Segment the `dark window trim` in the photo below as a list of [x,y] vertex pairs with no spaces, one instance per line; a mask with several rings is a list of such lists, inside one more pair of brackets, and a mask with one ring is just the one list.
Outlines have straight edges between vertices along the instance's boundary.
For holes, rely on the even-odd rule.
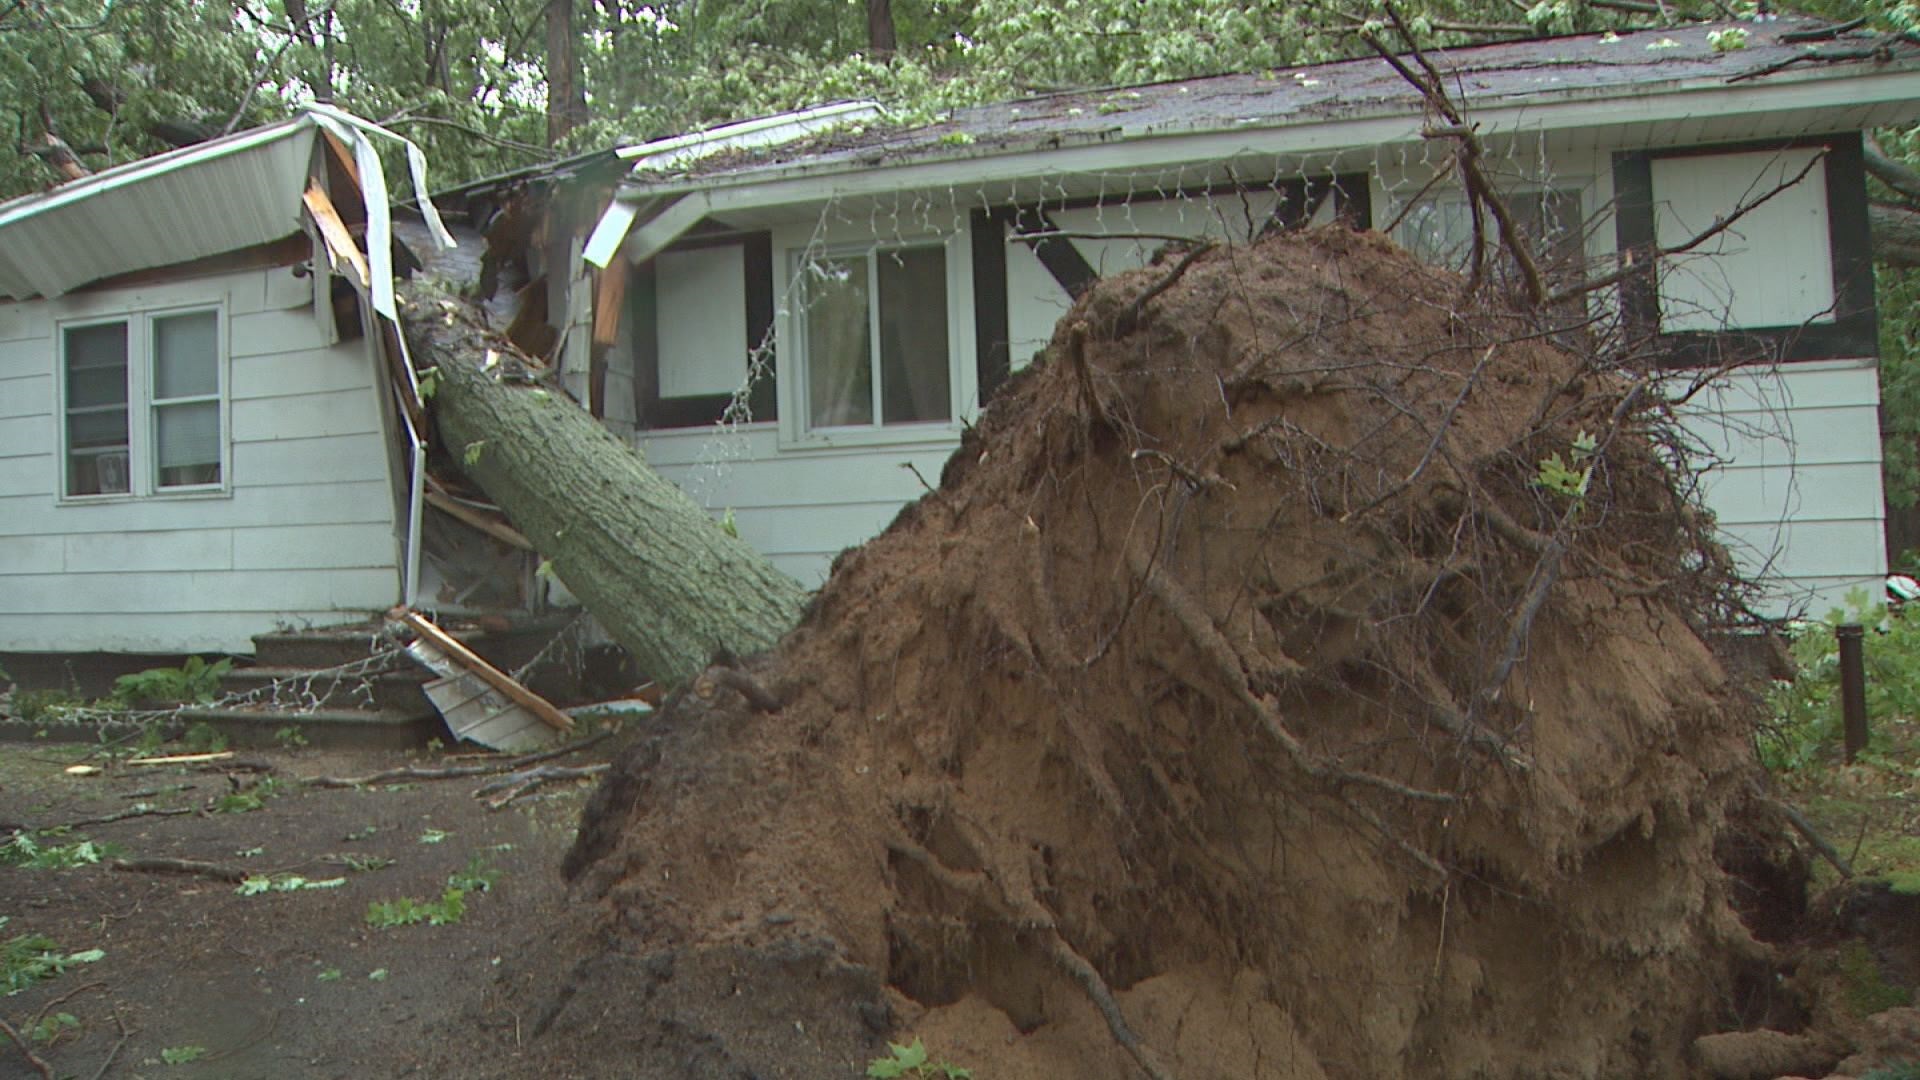
[[978,395],[983,406],[1011,374],[1009,315],[1007,301],[1007,251],[1010,241],[1025,242],[1067,295],[1076,299],[1100,277],[1071,239],[1032,236],[1037,233],[1058,231],[1051,212],[1146,201],[1157,202],[1180,198],[1233,196],[1257,191],[1279,191],[1284,197],[1271,218],[1254,230],[1256,236],[1271,229],[1297,229],[1307,224],[1331,196],[1337,222],[1359,230],[1372,228],[1371,175],[1363,172],[1332,173],[1264,182],[1210,185],[1199,188],[1072,197],[1026,205],[972,211],[970,223]]
[[[706,427],[719,422],[733,395],[729,394],[663,397],[659,393],[655,262],[651,260],[634,268],[628,291],[633,330],[636,426],[641,430]],[[765,231],[717,233],[687,237],[664,249],[668,253],[729,246],[742,248],[744,267],[743,288],[749,350],[771,349],[774,314],[771,234]],[[775,356],[769,355],[765,373],[752,387],[748,401],[755,422],[777,420]]]
[[[1818,137],[1730,143],[1646,151],[1615,152],[1613,163],[1618,251],[1645,268],[1621,284],[1622,311],[1630,331],[1638,337],[1657,337],[1664,365],[1675,367],[1715,366],[1729,362],[1803,361],[1842,358],[1879,358],[1870,230],[1861,137],[1858,131]],[[1806,148],[1826,147],[1824,162],[1835,309],[1832,323],[1754,327],[1718,332],[1694,331],[1659,334],[1655,222],[1651,164],[1656,159]]]

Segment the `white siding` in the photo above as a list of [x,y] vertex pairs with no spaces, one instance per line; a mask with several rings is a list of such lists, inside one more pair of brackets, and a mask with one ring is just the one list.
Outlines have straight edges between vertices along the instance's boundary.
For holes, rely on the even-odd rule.
[[1843,604],[1847,591],[1862,587],[1876,600],[1886,570],[1877,370],[1870,362],[1823,361],[1741,371],[1697,398],[1689,412],[1689,429],[1713,463],[1701,477],[1707,505],[1716,512],[1724,541],[1741,565],[1751,572],[1765,572],[1767,606],[1779,614],[1802,609],[1816,616]]
[[[379,404],[380,382],[363,340],[329,347],[310,306],[311,288],[282,268],[0,306],[0,651],[250,651],[250,635],[283,626],[334,623],[389,606],[398,599],[399,581],[394,492]],[[231,488],[224,494],[63,503],[59,498],[59,430],[55,410],[55,322],[83,314],[106,315],[145,306],[221,302],[227,318]]]
[[933,485],[957,442],[854,449],[779,450],[774,425],[752,425],[729,435],[710,429],[641,433],[636,440],[651,465],[720,518],[731,510],[741,537],[811,589],[823,582],[833,558],[845,548],[863,543],[883,530],[904,505],[926,492],[913,470]]

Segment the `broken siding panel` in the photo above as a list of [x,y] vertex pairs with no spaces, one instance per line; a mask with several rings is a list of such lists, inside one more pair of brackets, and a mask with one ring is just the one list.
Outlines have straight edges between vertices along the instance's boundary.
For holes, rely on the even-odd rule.
[[339,436],[378,435],[382,423],[374,389],[363,386],[344,390],[310,393],[284,398],[233,401],[231,426],[233,442],[240,443]]
[[[170,573],[127,573],[12,575],[0,591],[0,615],[89,614],[116,616],[131,612],[191,616],[200,613],[295,610],[339,612],[338,622],[391,606],[398,591],[398,572],[392,569],[355,569],[351,570],[193,571]],[[270,620],[257,628],[256,632],[272,629]]]

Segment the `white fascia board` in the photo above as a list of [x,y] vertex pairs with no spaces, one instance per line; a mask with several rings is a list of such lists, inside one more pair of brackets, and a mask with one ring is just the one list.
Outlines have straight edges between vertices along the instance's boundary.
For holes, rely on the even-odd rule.
[[[915,188],[1016,181],[1042,175],[1140,170],[1254,154],[1313,155],[1419,140],[1424,121],[1420,115],[1397,112],[1386,116],[1329,118],[1308,124],[1094,139],[1087,143],[1012,151],[941,147],[938,154],[889,166],[847,161],[795,164],[725,177],[697,178],[653,184],[631,182],[617,194],[621,201],[708,191],[716,211],[798,204],[829,197],[883,193]],[[1847,78],[1819,77],[1757,85],[1716,83],[1648,90],[1629,95],[1578,97],[1467,109],[1483,137],[1495,134],[1661,122],[1735,113],[1780,112],[1909,101],[1920,114],[1920,70]]]
[[710,129],[616,149],[616,158],[634,162],[634,172],[673,167],[728,149],[754,148],[778,145],[827,127],[869,119],[880,114],[879,104],[869,101],[846,101],[719,126]]
[[635,263],[646,262],[711,213],[712,203],[706,193],[697,192],[688,195],[667,207],[634,232],[621,250],[629,260]]
[[227,156],[292,135],[314,123],[305,116],[295,118],[228,138],[192,146],[132,163],[68,183],[47,195],[31,196],[0,204],[0,228],[17,221],[205,161]]

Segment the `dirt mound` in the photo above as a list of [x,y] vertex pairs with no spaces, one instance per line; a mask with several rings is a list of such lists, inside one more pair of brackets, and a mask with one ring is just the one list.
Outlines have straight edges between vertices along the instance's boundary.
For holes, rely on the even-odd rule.
[[887,1035],[922,1035],[935,1055],[994,1079],[1139,1075],[1276,1080],[1380,1076],[1573,1077],[1686,1075],[1690,1041],[1711,1030],[1751,941],[1731,914],[1712,849],[1727,807],[1748,782],[1747,713],[1696,624],[1725,582],[1649,436],[1660,416],[1639,382],[1594,372],[1517,314],[1463,305],[1458,278],[1417,265],[1381,239],[1328,230],[1164,263],[1100,284],[1062,324],[1044,362],[1004,390],[929,494],[875,542],[846,554],[800,629],[745,670],[786,704],[758,713],[722,679],[685,696],[636,736],[591,805],[566,871],[606,917],[587,957],[535,1027],[546,1046],[593,1044],[613,1076],[855,1076]]

